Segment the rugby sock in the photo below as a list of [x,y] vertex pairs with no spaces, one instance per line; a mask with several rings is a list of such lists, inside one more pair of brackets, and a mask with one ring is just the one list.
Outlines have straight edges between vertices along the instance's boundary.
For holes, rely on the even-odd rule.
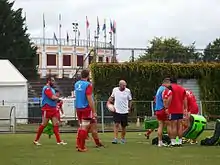
[[97,132],[93,132],[92,135],[94,141],[96,145],[100,145],[101,143],[99,139],[98,134]]
[[80,145],[79,132],[80,128],[79,127],[77,131],[76,142],[76,147],[79,147]]
[[152,130],[150,129],[146,131],[146,136],[149,136],[152,132]]
[[60,143],[61,141],[59,131],[59,127],[60,126],[57,125],[53,126],[53,130],[56,138],[57,143]]
[[158,144],[162,145],[163,143],[163,141],[159,141]]
[[85,149],[85,143],[87,136],[88,135],[87,130],[83,129],[80,129],[79,132],[78,136],[80,140],[79,139],[80,143],[79,148],[81,149]]
[[42,134],[45,127],[46,126],[40,125],[38,129],[35,141],[38,141],[41,135]]
[[179,138],[179,144],[182,144],[182,138]]

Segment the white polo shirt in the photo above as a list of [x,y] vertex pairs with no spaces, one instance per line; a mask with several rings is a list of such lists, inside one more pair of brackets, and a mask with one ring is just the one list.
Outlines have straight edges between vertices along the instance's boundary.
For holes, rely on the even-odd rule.
[[132,99],[132,97],[130,89],[126,88],[125,89],[124,91],[120,91],[119,88],[120,87],[115,87],[112,92],[111,97],[115,98],[114,99],[114,105],[116,112],[117,113],[121,114],[125,114],[128,113],[129,107],[129,101],[133,100]]

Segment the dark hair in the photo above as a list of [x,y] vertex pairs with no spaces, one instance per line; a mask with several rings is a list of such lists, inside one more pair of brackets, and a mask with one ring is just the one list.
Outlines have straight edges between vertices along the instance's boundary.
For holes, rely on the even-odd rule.
[[52,76],[48,76],[46,80],[47,82],[52,80],[53,79],[55,78]]
[[57,89],[55,89],[55,93],[61,92]]
[[82,70],[81,74],[81,78],[88,78],[90,73],[89,70]]
[[171,77],[171,83],[175,83],[176,85],[177,81],[177,78],[173,77],[172,79]]
[[170,83],[171,82],[170,78],[165,78],[163,81],[163,83]]

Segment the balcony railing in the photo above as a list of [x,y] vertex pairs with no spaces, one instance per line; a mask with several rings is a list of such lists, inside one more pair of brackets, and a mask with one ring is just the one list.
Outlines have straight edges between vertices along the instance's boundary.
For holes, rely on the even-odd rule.
[[[60,40],[61,42],[61,46],[71,46],[84,47],[88,46],[91,47],[95,47],[95,45],[100,48],[112,48],[112,45],[109,43],[101,42],[95,43],[95,41],[90,41],[86,42],[88,41],[83,39],[76,40],[76,44],[74,39],[70,39],[69,42],[65,39],[58,40],[58,43],[55,39],[51,38],[46,38],[45,41],[45,45],[48,46],[60,45]],[[44,41],[44,39],[42,38],[31,38],[31,42],[32,42],[37,45],[43,45]]]

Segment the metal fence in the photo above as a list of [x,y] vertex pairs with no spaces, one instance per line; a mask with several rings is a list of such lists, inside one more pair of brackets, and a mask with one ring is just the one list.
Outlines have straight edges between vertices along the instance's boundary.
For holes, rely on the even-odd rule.
[[[41,122],[41,114],[40,103],[36,102],[11,103],[11,102],[4,101],[4,105],[0,106],[0,132],[11,132],[16,133],[27,132],[25,133],[31,132],[35,132],[38,126]],[[142,131],[144,130],[143,126],[143,122],[145,118],[154,118],[153,101],[134,101],[132,110],[129,116],[129,122],[128,131]],[[60,128],[62,132],[75,132],[77,128],[77,118],[76,113],[74,107],[74,99],[64,99],[63,110],[64,108],[65,117],[61,119]],[[220,117],[220,101],[198,101],[199,108],[200,110],[200,114],[206,116],[209,121],[206,129],[214,129],[215,119]],[[112,131],[113,123],[112,117],[112,113],[106,108],[106,101],[97,101],[96,105],[98,117],[98,124],[100,132],[105,132]],[[206,113],[207,107],[216,110],[212,113]]]

